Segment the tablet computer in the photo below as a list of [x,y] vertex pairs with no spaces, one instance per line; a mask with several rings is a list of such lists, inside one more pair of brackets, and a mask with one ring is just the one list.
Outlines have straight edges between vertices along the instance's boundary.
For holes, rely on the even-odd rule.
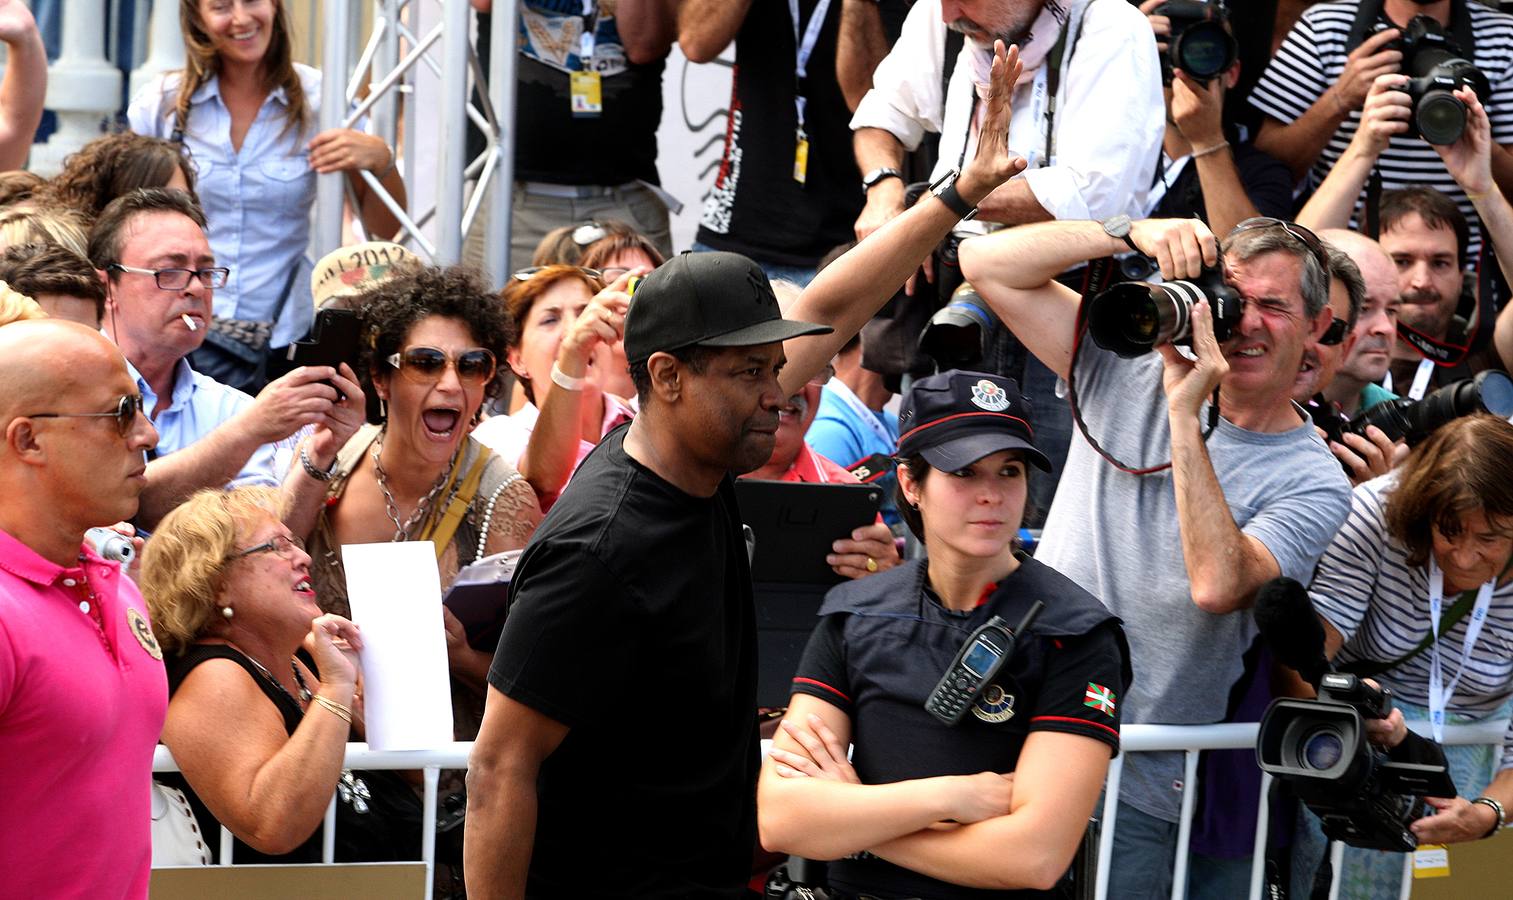
[[754,532],[755,544],[752,562],[753,582],[831,585],[844,580],[825,562],[835,540],[849,537],[853,530],[875,522],[882,499],[882,489],[874,485],[856,484],[779,482],[744,479],[735,483],[742,519]]

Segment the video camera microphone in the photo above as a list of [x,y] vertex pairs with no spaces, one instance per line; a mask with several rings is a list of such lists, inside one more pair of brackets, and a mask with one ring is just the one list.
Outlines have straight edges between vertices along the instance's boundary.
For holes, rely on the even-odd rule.
[[1317,690],[1324,675],[1335,670],[1324,653],[1325,633],[1305,588],[1298,581],[1280,576],[1262,585],[1257,592],[1254,609],[1256,624],[1267,646],[1279,662],[1295,671]]

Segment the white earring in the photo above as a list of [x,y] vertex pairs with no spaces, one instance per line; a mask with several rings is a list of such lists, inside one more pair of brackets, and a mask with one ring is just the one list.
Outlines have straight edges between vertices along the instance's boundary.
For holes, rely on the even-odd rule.
[[221,613],[225,619],[229,620],[233,618],[234,614],[234,610],[228,605],[221,607]]

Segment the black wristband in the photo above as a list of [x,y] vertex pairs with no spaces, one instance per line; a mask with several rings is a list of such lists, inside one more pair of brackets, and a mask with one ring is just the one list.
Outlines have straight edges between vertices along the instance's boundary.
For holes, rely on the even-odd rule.
[[957,190],[956,183],[954,179],[950,184],[936,192],[936,196],[953,212],[961,219],[966,219],[976,213],[976,207],[967,203]]

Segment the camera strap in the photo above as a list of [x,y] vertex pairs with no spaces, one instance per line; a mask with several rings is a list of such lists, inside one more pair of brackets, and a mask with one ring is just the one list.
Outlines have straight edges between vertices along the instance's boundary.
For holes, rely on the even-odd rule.
[[[1394,660],[1386,662],[1366,659],[1356,660],[1336,666],[1339,671],[1361,677],[1371,677],[1397,668],[1411,660],[1429,648],[1436,641],[1436,635],[1432,632],[1410,651]],[[1444,621],[1438,624],[1446,631],[1452,628],[1470,611],[1476,599],[1476,591],[1466,591],[1446,612]]]
[[[1429,697],[1430,722],[1435,741],[1442,743],[1447,702],[1465,671],[1487,616],[1496,582],[1495,578],[1482,584],[1475,592],[1475,602],[1462,647],[1460,665],[1448,685],[1444,684],[1441,657],[1438,643],[1443,597],[1443,574],[1431,554],[1429,561],[1429,600],[1432,643],[1430,649]],[[1468,591],[1461,600],[1472,593]]]
[[[1346,43],[1344,51],[1347,55],[1358,47],[1372,33],[1377,22],[1383,19],[1384,0],[1361,0]],[[1467,0],[1452,0],[1450,20],[1447,30],[1460,49],[1468,56],[1474,55],[1475,42]]]

